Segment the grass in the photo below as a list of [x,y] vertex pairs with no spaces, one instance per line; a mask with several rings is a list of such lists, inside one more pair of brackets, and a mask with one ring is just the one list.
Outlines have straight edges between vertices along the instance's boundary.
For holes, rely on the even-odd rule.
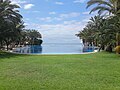
[[32,55],[18,55],[0,52],[0,90],[120,90],[120,56],[112,53],[108,53],[104,52],[92,54],[84,55]]

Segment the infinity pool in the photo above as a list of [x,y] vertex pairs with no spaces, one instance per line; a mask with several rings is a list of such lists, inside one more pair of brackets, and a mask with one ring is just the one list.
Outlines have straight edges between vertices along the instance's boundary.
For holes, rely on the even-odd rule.
[[93,52],[94,50],[94,48],[92,47],[87,48],[89,47],[85,48],[84,48],[83,44],[79,43],[72,43],[68,44],[64,43],[60,44],[56,43],[48,43],[50,44],[36,45],[30,45],[19,48],[14,49],[13,52],[25,54],[78,54],[86,52]]

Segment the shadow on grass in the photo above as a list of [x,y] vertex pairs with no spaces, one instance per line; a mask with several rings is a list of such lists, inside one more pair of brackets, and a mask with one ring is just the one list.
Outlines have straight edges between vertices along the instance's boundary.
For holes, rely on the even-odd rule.
[[0,59],[9,58],[16,57],[18,57],[23,56],[21,57],[26,56],[26,55],[15,54],[6,52],[0,51]]

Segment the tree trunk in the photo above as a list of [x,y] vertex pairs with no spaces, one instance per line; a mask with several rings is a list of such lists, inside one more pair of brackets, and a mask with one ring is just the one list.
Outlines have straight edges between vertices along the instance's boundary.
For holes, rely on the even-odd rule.
[[102,47],[102,50],[105,50],[105,45],[100,46]]
[[111,44],[107,46],[106,49],[107,52],[112,52],[112,45]]
[[116,33],[116,45],[119,46],[120,44],[120,33]]
[[7,52],[9,49],[9,44],[7,42],[6,47],[7,45]]
[[9,49],[9,43],[10,45],[9,41],[5,40],[4,40],[6,44],[7,48],[7,52]]
[[0,51],[2,49],[2,45],[0,43]]
[[103,50],[105,50],[105,45],[101,45],[98,51],[100,52],[101,48]]

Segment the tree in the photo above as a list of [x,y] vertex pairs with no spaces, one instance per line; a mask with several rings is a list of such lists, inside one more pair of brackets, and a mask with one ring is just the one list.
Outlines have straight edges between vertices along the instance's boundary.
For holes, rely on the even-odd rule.
[[[97,5],[95,6],[94,7],[90,12],[91,13],[95,11],[98,11],[98,14],[100,14],[108,12],[109,13],[109,17],[113,16],[112,17],[111,19],[108,20],[112,22],[108,23],[111,24],[108,26],[112,25],[113,27],[112,26],[111,31],[115,30],[113,31],[116,32],[116,38],[119,34],[120,36],[120,22],[119,24],[120,20],[120,0],[90,0],[89,2],[88,0],[87,7],[87,8],[93,5]],[[116,40],[117,45],[120,45],[119,41],[120,43],[120,41]]]
[[25,44],[32,45],[41,45],[43,41],[41,40],[42,36],[37,30],[32,30],[34,29],[30,30],[32,29],[25,29],[25,30],[21,32],[20,41],[19,39],[20,43],[20,44],[25,45]]
[[113,17],[106,18],[102,18],[104,17],[99,15],[97,16],[91,17],[90,21],[88,23],[84,29],[78,34],[76,35],[79,37],[83,39],[85,41],[83,42],[88,42],[90,44],[92,42],[95,44],[93,45],[99,46],[100,44],[100,49],[104,50],[106,45],[107,50],[106,48],[106,50],[110,52],[112,51],[112,45],[116,44],[115,43],[116,38],[115,37],[116,32],[118,32],[118,31],[114,26],[115,23],[114,22],[117,22],[115,21],[116,19],[111,24],[111,20],[113,20]]
[[41,45],[42,43],[42,39],[41,41],[42,35],[36,30],[28,30],[28,35],[30,42],[29,40],[29,44],[34,45]]
[[87,2],[87,8],[93,5],[98,4],[89,12],[91,13],[95,11],[98,11],[99,14],[102,14],[104,12],[108,12],[109,14],[120,15],[120,0],[91,0]]
[[10,0],[0,0],[0,23],[1,21],[0,28],[0,36],[1,40],[0,38],[1,46],[3,42],[4,43],[7,45],[7,49],[8,51],[8,46],[11,42],[15,41],[15,40],[20,33],[22,29],[21,27],[20,29],[21,24],[23,26],[22,16],[20,15],[18,10],[16,9],[21,7],[17,6],[19,5],[13,4],[12,4]]

